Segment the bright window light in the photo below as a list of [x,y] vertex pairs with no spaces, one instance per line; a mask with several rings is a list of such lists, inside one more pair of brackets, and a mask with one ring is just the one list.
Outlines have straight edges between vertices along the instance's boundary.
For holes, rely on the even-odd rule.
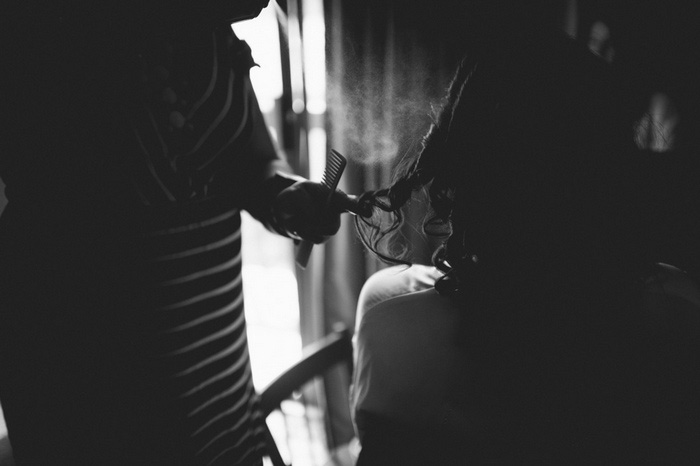
[[252,50],[253,59],[259,66],[251,69],[249,74],[263,114],[272,111],[276,100],[282,96],[283,88],[281,62],[280,41],[276,13],[273,5],[271,4],[263,10],[259,16],[253,19],[236,23],[232,27],[237,36],[248,43]]
[[323,0],[303,0],[303,8],[304,14],[302,24],[304,43],[304,67],[307,98],[307,112],[314,114],[323,114],[326,110],[326,80],[325,57],[325,28],[323,4]]
[[309,164],[309,179],[316,181],[320,181],[323,175],[323,171],[325,170],[327,141],[326,131],[320,127],[310,128],[308,136]]
[[[242,212],[242,229],[243,279],[248,339],[254,385],[261,390],[276,377],[301,358],[301,339],[299,331],[299,302],[294,265],[293,243],[288,239],[267,231],[262,225],[245,212]],[[276,139],[279,129],[275,126],[280,119],[276,112],[280,110],[276,103],[282,97],[283,87],[278,23],[274,5],[269,5],[256,19],[233,24],[233,29],[237,36],[247,42],[252,50],[253,59],[259,66],[251,69],[250,74],[252,84],[272,138]]]

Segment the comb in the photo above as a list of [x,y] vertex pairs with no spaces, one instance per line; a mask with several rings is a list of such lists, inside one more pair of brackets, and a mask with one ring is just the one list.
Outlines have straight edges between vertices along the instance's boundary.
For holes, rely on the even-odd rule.
[[[329,208],[331,202],[332,196],[335,191],[347,163],[345,157],[332,148],[327,156],[325,169],[321,180],[321,184],[329,188],[330,192],[326,200],[325,208]],[[308,262],[314,243],[307,240],[302,240],[296,252],[296,262],[300,267],[305,268]]]

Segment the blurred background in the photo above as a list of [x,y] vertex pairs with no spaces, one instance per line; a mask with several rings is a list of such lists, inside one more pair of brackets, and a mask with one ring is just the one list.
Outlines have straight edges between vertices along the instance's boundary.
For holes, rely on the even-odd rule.
[[[674,155],[697,153],[700,101],[696,86],[700,61],[697,21],[691,1],[664,2],[656,0],[548,0],[515,2],[474,0],[436,0],[429,2],[410,2],[395,0],[286,0],[283,8],[272,2],[258,18],[232,25],[236,33],[250,44],[257,65],[250,74],[268,126],[278,149],[298,174],[319,182],[329,148],[346,155],[349,162],[339,188],[354,195],[390,183],[393,165],[404,155],[417,151],[458,60],[478,41],[530,28],[557,27],[588,46],[595,53],[615,66],[639,114],[638,142],[644,149]],[[320,338],[340,324],[352,329],[355,324],[355,308],[359,291],[367,276],[384,266],[364,251],[354,234],[351,215],[345,215],[340,232],[325,245],[314,247],[309,265],[303,270],[294,264],[294,243],[271,234],[246,216],[243,229],[244,279],[250,348],[255,385],[261,389],[302,356],[302,347]],[[316,386],[313,395],[286,409],[291,420],[272,420],[291,439],[288,453],[296,466],[353,465],[357,448],[347,402],[350,379],[340,370]],[[414,261],[425,263],[429,258],[428,247],[413,250]],[[420,232],[405,230],[404,237],[421,245]],[[0,211],[7,201],[0,195]],[[0,421],[0,438],[6,433]]]

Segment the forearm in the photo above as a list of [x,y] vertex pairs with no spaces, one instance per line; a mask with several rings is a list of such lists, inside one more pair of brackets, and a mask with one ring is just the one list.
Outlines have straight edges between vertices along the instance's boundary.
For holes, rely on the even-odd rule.
[[258,189],[254,192],[247,196],[242,204],[242,208],[263,224],[269,230],[290,238],[289,232],[285,230],[273,208],[275,199],[280,192],[299,181],[303,180],[303,178],[276,170],[270,172],[260,184]]

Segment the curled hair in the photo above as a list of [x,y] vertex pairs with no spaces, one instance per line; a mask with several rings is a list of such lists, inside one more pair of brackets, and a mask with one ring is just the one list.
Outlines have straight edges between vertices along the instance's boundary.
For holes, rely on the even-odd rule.
[[424,138],[418,155],[403,160],[390,187],[363,194],[362,202],[374,208],[374,215],[367,219],[356,217],[356,226],[363,243],[382,260],[393,263],[409,263],[406,246],[395,246],[411,204],[423,195],[428,199],[427,214],[421,225],[423,234],[441,239],[433,255],[433,263],[458,281],[474,280],[474,269],[500,276],[533,264],[545,270],[554,262],[574,270],[573,262],[592,257],[604,258],[642,269],[653,259],[649,232],[654,228],[647,211],[651,198],[643,199],[650,185],[634,141],[634,116],[624,102],[625,94],[612,69],[582,46],[562,37],[546,37],[543,42],[534,41],[460,63],[437,118]]
[[445,236],[449,234],[449,222],[454,203],[453,192],[439,181],[444,169],[445,161],[441,155],[449,140],[452,122],[461,94],[475,67],[464,60],[460,64],[448,90],[444,103],[423,139],[420,152],[416,158],[412,159],[405,157],[399,163],[390,187],[364,193],[359,202],[372,207],[373,214],[369,219],[358,215],[355,219],[357,232],[361,240],[366,247],[385,262],[407,264],[411,263],[405,259],[409,252],[394,238],[403,223],[404,217],[403,211],[410,203],[412,199],[422,194],[429,199],[429,211],[422,226],[424,235],[433,236]]

